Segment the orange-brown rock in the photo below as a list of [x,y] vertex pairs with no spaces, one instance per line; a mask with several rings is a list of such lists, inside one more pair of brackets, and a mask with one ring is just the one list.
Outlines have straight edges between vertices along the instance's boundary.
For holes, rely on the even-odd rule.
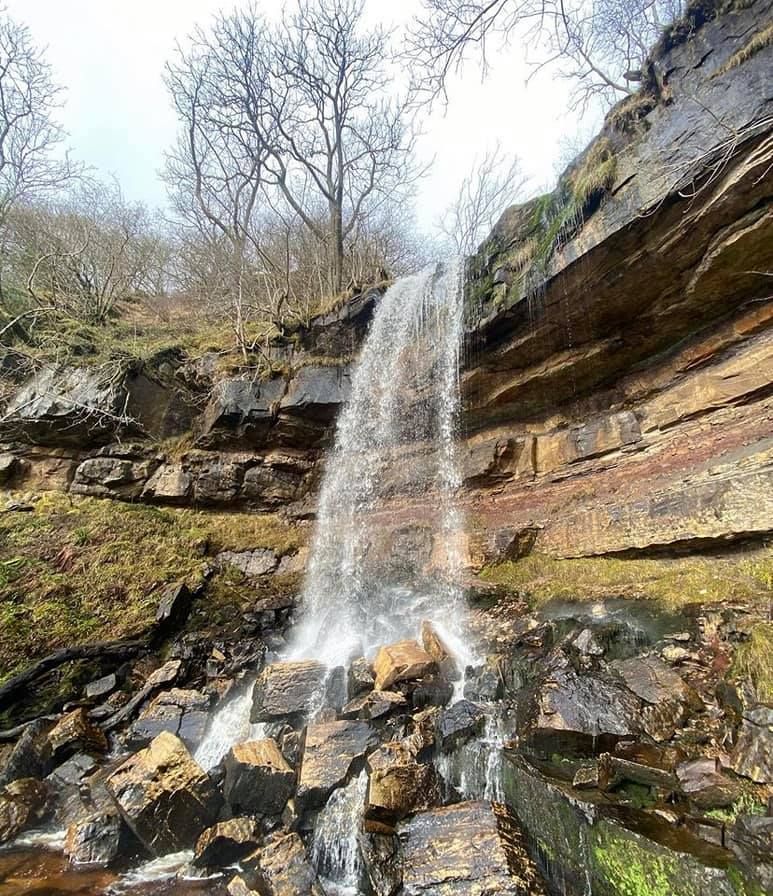
[[425,650],[420,647],[416,641],[408,639],[381,648],[376,656],[374,663],[375,685],[375,690],[385,690],[398,682],[418,679],[437,671],[437,664],[434,658]]
[[225,774],[223,786],[224,797],[233,812],[272,816],[281,813],[294,790],[296,775],[283,756],[276,742],[271,737],[259,740],[236,744],[229,752],[224,760]]

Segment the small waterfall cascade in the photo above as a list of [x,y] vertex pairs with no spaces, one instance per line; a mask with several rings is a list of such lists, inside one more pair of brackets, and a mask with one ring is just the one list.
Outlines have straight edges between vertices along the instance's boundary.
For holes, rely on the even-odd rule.
[[[304,615],[290,646],[290,659],[313,658],[332,666],[346,664],[352,657],[371,654],[381,645],[418,635],[421,620],[430,619],[454,647],[459,646],[463,611],[458,579],[463,522],[453,502],[461,481],[455,440],[459,409],[459,357],[463,326],[462,264],[454,260],[399,280],[382,296],[352,379],[351,397],[339,418],[334,446],[327,459],[315,532],[303,596]],[[390,544],[383,544],[383,502],[399,492],[401,504],[424,499],[421,526],[405,525]],[[431,505],[427,522],[427,495]]]
[[336,790],[317,818],[312,848],[312,860],[323,880],[326,892],[334,896],[357,896],[362,869],[359,846],[360,824],[368,786],[367,772],[363,771],[346,786]]
[[210,771],[221,761],[235,743],[259,739],[265,735],[265,724],[250,724],[250,711],[252,700],[251,687],[246,687],[228,701],[213,717],[206,733],[195,753],[195,759],[205,771]]

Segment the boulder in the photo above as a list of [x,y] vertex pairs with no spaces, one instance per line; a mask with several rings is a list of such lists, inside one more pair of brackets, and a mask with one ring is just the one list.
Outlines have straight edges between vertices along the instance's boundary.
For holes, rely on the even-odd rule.
[[434,626],[430,621],[424,620],[421,625],[421,636],[423,649],[437,662],[439,671],[447,680],[454,681],[461,679],[461,670],[452,652]]
[[84,689],[84,696],[90,700],[97,700],[106,697],[118,688],[118,680],[115,672],[88,683]]
[[244,863],[251,869],[255,890],[263,896],[324,896],[324,892],[317,882],[317,875],[307,857],[305,848],[299,836],[294,833],[283,834],[279,833],[272,838],[252,857]]
[[507,844],[501,833],[491,803],[474,801],[461,803],[420,813],[399,825],[398,830],[403,859],[403,888],[400,892],[406,896],[510,896],[521,896],[544,893],[537,875],[529,865],[519,870],[521,877],[525,877],[527,869],[533,873],[534,880],[530,889],[523,887],[521,879],[511,876]]
[[437,724],[437,733],[440,749],[445,752],[449,752],[481,733],[485,723],[485,714],[481,708],[467,700],[460,700],[441,711]]
[[488,659],[486,663],[477,667],[468,667],[465,674],[464,691],[464,698],[473,701],[483,701],[492,702],[501,698],[504,693],[503,677],[499,667],[499,657],[495,656]]
[[364,832],[359,837],[360,852],[362,859],[366,878],[373,896],[394,896],[399,892],[402,882],[401,861],[398,838],[393,834],[383,834]]
[[359,657],[352,662],[349,667],[347,679],[348,683],[348,696],[350,701],[361,694],[373,689],[375,681],[372,665],[363,657]]
[[221,566],[231,566],[250,578],[256,578],[274,572],[278,566],[279,560],[275,552],[269,549],[258,549],[250,551],[224,551],[217,555],[217,563]]
[[27,725],[19,738],[10,751],[0,770],[0,787],[20,778],[42,778],[49,772],[53,765],[52,749],[48,736],[50,724],[40,720]]
[[151,853],[159,855],[191,847],[204,830],[215,822],[222,801],[213,782],[195,761],[181,740],[173,734],[165,732],[156,737],[148,747],[133,755],[107,778],[106,787],[127,824]]
[[745,712],[743,718],[736,745],[731,757],[731,767],[736,773],[760,784],[773,784],[773,707],[758,706]]
[[322,806],[333,790],[346,783],[355,766],[363,760],[366,754],[378,741],[377,734],[363,721],[337,721],[310,725],[306,729],[296,802],[301,812]]
[[32,778],[21,778],[11,782],[0,790],[0,844],[8,842],[44,818],[46,813],[48,792],[45,783]]
[[453,698],[453,686],[446,678],[438,674],[425,677],[415,682],[404,682],[399,689],[410,692],[412,708],[419,709],[429,706],[444,706]]
[[375,821],[382,825],[394,825],[397,821],[414,812],[430,808],[439,798],[434,766],[418,762],[408,747],[398,742],[390,742],[371,753],[367,760],[369,776],[365,810],[366,820]]
[[114,811],[103,811],[69,825],[66,834],[63,854],[75,865],[85,865],[95,867],[108,867],[120,857],[124,840],[124,824],[120,816]]
[[279,815],[294,792],[296,775],[283,756],[276,742],[270,738],[235,745],[229,752],[224,761],[224,779],[223,788],[224,798],[233,812],[269,816]]
[[681,677],[661,659],[655,656],[645,656],[616,661],[611,664],[628,689],[643,701],[644,705],[641,714],[641,723],[645,732],[658,742],[668,740],[687,719],[692,712],[701,710],[703,705],[699,695]]
[[416,641],[408,639],[381,648],[378,653],[374,662],[375,681],[374,685],[376,690],[386,690],[396,683],[400,682],[420,679],[437,671],[437,664],[434,658],[418,645]]
[[155,623],[158,630],[162,632],[173,631],[184,623],[189,613],[194,595],[183,581],[169,584],[164,590],[156,610]]
[[718,762],[713,759],[697,759],[680,764],[677,768],[676,773],[682,791],[696,807],[702,810],[719,809],[729,807],[741,796],[741,789],[738,783],[722,773]]
[[119,496],[125,499],[132,499],[138,497],[158,462],[149,460],[135,460],[125,457],[98,456],[83,460],[75,471],[70,489],[71,493],[95,496]]
[[219,823],[205,830],[195,844],[193,865],[204,868],[222,868],[232,865],[252,853],[259,847],[261,836],[259,826],[256,820],[248,817],[237,817]]
[[179,736],[189,749],[194,749],[202,739],[208,720],[209,696],[196,690],[173,688],[157,695],[131,726],[128,736],[128,740],[134,748],[146,745],[156,736],[165,731]]
[[149,479],[142,492],[142,497],[147,500],[154,500],[169,503],[181,503],[188,499],[191,493],[193,485],[193,477],[190,472],[183,467],[182,463],[171,463],[162,465]]
[[49,733],[48,737],[53,756],[54,762],[59,763],[70,756],[80,752],[106,753],[108,748],[107,740],[104,733],[91,722],[84,707],[80,707],[63,716]]
[[560,753],[584,755],[612,751],[616,743],[624,739],[632,739],[641,731],[640,702],[627,688],[613,680],[591,673],[580,675],[566,662],[559,660],[534,685],[529,696],[519,708],[519,733],[522,743],[527,749],[547,754]]
[[395,710],[407,707],[409,702],[402,694],[389,691],[371,691],[367,693],[362,693],[343,707],[340,713],[343,719],[356,719],[371,720],[381,718]]
[[323,664],[313,661],[290,661],[271,664],[263,669],[254,686],[251,722],[266,722],[302,716],[314,705],[316,699],[321,695],[327,672],[326,668]]

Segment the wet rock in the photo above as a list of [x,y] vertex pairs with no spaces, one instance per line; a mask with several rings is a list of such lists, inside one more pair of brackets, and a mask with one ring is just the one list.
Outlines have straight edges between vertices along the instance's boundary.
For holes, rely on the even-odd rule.
[[277,568],[279,560],[274,551],[267,549],[258,549],[251,551],[244,551],[240,552],[226,551],[217,555],[217,561],[220,566],[230,566],[240,571],[249,578],[257,578],[272,573]]
[[410,734],[402,741],[414,756],[418,757],[434,749],[437,739],[437,727],[441,710],[436,707],[431,707],[413,715],[411,719],[411,727]]
[[125,838],[123,820],[114,810],[98,813],[70,825],[67,830],[64,847],[64,855],[75,865],[85,865],[95,867],[108,867],[120,857]]
[[773,891],[773,816],[765,816],[740,814],[734,824],[725,831],[725,843],[739,859],[764,894]]
[[412,706],[416,709],[421,709],[428,706],[443,706],[450,702],[453,695],[453,686],[447,679],[440,675],[431,675],[414,682],[407,682],[400,686],[400,689],[410,692]]
[[429,808],[437,802],[439,796],[434,766],[420,763],[406,746],[398,742],[390,742],[369,755],[367,762],[369,777],[365,811],[366,829],[370,820],[391,826],[410,813]]
[[352,662],[349,667],[347,679],[348,685],[348,696],[350,701],[361,694],[374,689],[375,678],[371,664],[363,657],[359,657]]
[[261,896],[324,896],[324,892],[318,883],[315,870],[308,860],[302,840],[294,833],[276,835],[265,844],[247,863],[252,873],[251,879]]
[[251,886],[246,879],[247,875],[241,874],[232,878],[229,882],[226,889],[229,896],[264,896],[259,891]]
[[704,810],[729,807],[741,796],[741,789],[737,783],[721,772],[717,761],[713,759],[699,759],[683,763],[678,766],[676,772],[680,786],[683,792],[697,808]]
[[0,843],[5,843],[10,841],[45,817],[48,792],[45,783],[32,778],[21,778],[11,782],[0,790]]
[[359,721],[339,721],[309,725],[306,730],[296,801],[301,812],[321,806],[333,790],[345,783],[356,765],[362,762],[367,752],[378,743],[378,737],[367,723]]
[[83,778],[93,772],[98,767],[95,759],[87,754],[76,754],[54,769],[47,778],[53,787],[77,787]]
[[106,697],[118,688],[118,680],[116,674],[112,673],[87,684],[84,690],[84,696],[90,700],[97,700]]
[[421,813],[400,824],[398,829],[403,859],[403,895],[410,896],[524,896],[527,891],[538,894],[539,890],[525,891],[510,874],[507,850],[491,805],[484,802],[465,802]]
[[486,663],[479,667],[468,667],[465,674],[464,697],[469,700],[491,702],[500,699],[504,694],[504,682],[499,666],[499,657],[494,656],[487,659]]
[[656,656],[644,656],[614,662],[612,666],[630,691],[637,695],[645,704],[641,714],[642,727],[656,741],[668,740],[689,717],[692,712],[702,710],[703,704],[696,691],[684,682],[683,678]]
[[572,646],[576,649],[581,656],[590,657],[598,657],[603,655],[605,651],[602,645],[598,643],[592,630],[588,628],[584,628],[572,642]]
[[192,846],[205,828],[213,825],[221,804],[221,799],[211,779],[194,760],[181,740],[172,734],[162,733],[154,739],[148,747],[132,756],[110,775],[105,784],[127,824],[147,848],[156,855],[178,851]]
[[205,830],[198,839],[195,846],[193,864],[198,867],[207,868],[220,868],[230,866],[253,852],[259,847],[261,837],[258,823],[250,817],[237,817],[219,823]]
[[51,744],[48,737],[48,732],[51,727],[50,723],[40,720],[32,723],[26,727],[11,750],[0,771],[0,787],[20,778],[42,778],[49,772],[53,764]]
[[437,662],[413,640],[408,639],[388,646],[382,647],[379,651],[374,662],[375,686],[376,690],[386,690],[396,683],[400,682],[420,679],[437,671]]
[[431,622],[424,620],[421,625],[421,635],[423,648],[436,662],[441,675],[450,681],[455,681],[461,679],[461,670],[451,651],[435,627]]
[[359,842],[365,873],[370,889],[374,896],[395,896],[402,885],[401,859],[399,849],[399,842],[396,836],[389,834],[378,834],[363,832],[360,837]]
[[59,763],[73,754],[80,752],[86,752],[105,753],[108,748],[107,740],[103,732],[92,723],[85,708],[80,707],[63,716],[49,733],[48,737],[53,756],[54,762]]
[[736,773],[761,784],[773,784],[773,707],[757,706],[744,714],[736,745],[731,758],[731,767]]
[[208,720],[208,712],[211,697],[196,690],[173,688],[156,696],[130,728],[128,739],[134,748],[145,745],[163,731],[178,735],[189,749],[195,748],[203,736]]
[[254,686],[251,722],[265,722],[303,715],[313,705],[317,697],[321,695],[326,676],[326,668],[323,664],[313,661],[277,662],[268,666],[262,671]]
[[441,712],[437,726],[437,732],[440,749],[445,752],[449,752],[481,733],[485,723],[485,715],[482,709],[468,700],[460,700]]
[[270,738],[236,744],[229,752],[224,761],[225,774],[223,788],[224,797],[233,812],[268,816],[279,815],[294,792],[296,775],[281,753],[276,742]]
[[627,781],[650,787],[662,789],[670,793],[678,789],[679,783],[674,773],[604,753],[599,757],[598,768],[598,783],[601,790],[607,791],[612,790]]
[[588,754],[611,750],[619,740],[636,736],[641,729],[639,701],[629,690],[615,682],[594,674],[579,675],[567,664],[560,661],[536,685],[530,697],[524,704],[520,719],[519,730],[522,741],[527,748],[546,753]]
[[369,720],[381,718],[395,710],[404,708],[408,706],[408,701],[402,694],[389,691],[371,691],[367,693],[361,694],[343,707],[340,714],[343,719],[356,719]]

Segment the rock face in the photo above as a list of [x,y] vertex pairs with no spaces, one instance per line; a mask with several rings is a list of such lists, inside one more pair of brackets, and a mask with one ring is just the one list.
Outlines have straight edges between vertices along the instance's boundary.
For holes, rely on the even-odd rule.
[[323,891],[316,881],[316,873],[307,858],[303,843],[296,833],[273,837],[257,854],[254,869],[255,884],[261,894],[268,896],[323,896]]
[[310,725],[306,730],[296,801],[301,810],[319,807],[326,801],[332,791],[346,782],[357,762],[361,762],[369,749],[377,744],[377,736],[367,723],[359,721],[340,721]]
[[233,812],[270,816],[281,814],[295,787],[295,773],[287,763],[274,740],[269,738],[235,745],[224,760],[225,775],[223,789],[225,799]]
[[106,785],[124,820],[145,846],[154,854],[159,855],[191,847],[205,828],[214,823],[220,807],[221,799],[211,779],[196,763],[181,740],[170,733],[162,733],[156,737],[148,747],[133,755],[108,778]]
[[313,661],[278,662],[266,667],[261,673],[254,687],[251,721],[256,722],[265,722],[303,714],[309,709],[323,686],[326,675],[325,665]]
[[759,706],[746,713],[743,719],[737,744],[732,756],[731,764],[734,771],[758,783],[773,784],[773,709],[765,706]]
[[510,873],[506,847],[490,804],[482,802],[466,802],[418,814],[400,825],[399,834],[403,857],[403,893],[407,896],[525,896],[528,892],[539,893],[540,889],[526,891]]

